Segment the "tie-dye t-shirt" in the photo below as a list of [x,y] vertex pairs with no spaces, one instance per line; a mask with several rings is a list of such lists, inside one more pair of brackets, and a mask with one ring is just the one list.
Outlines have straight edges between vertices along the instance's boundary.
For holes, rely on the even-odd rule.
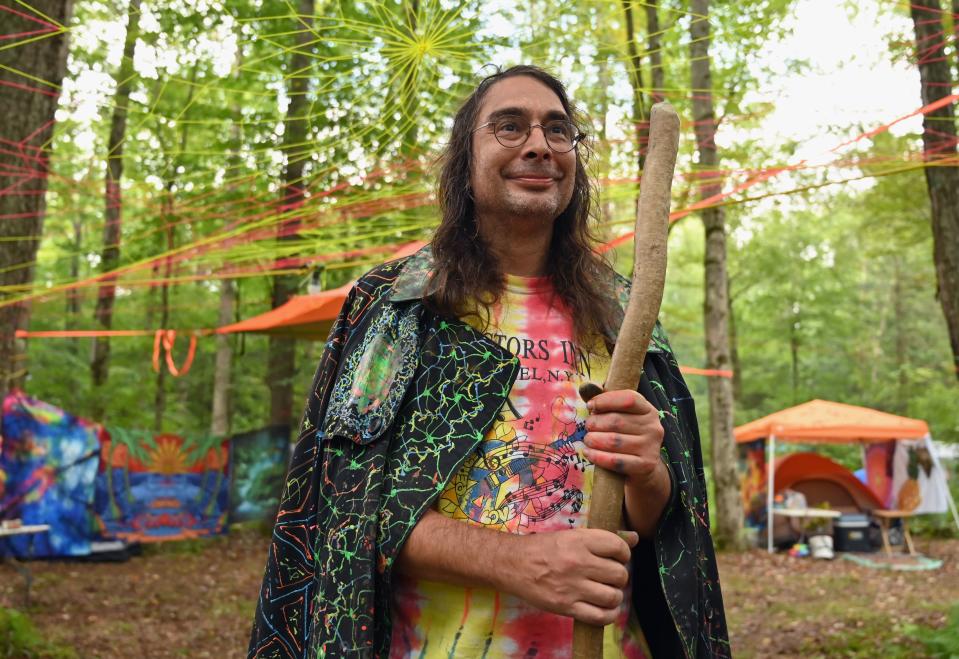
[[[441,513],[464,522],[502,531],[522,534],[557,531],[586,526],[594,467],[583,456],[586,410],[577,390],[584,381],[604,382],[609,361],[589,354],[573,343],[572,318],[560,299],[553,296],[548,278],[524,278],[509,276],[504,296],[492,311],[489,327],[481,327],[488,337],[519,357],[521,367],[507,402],[480,445],[441,494],[435,506]],[[483,588],[468,588],[424,580],[411,580],[396,574],[391,658],[424,657],[504,658],[509,657],[566,658],[571,656],[573,619],[543,611],[514,596]],[[628,592],[616,624],[606,628],[604,657],[649,657],[638,622],[630,610]]]

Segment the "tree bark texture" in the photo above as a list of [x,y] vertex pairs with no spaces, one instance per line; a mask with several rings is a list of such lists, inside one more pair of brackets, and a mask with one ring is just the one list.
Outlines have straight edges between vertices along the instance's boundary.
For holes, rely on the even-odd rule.
[[[305,196],[304,163],[309,154],[306,144],[309,134],[309,121],[306,115],[310,107],[307,96],[311,58],[308,45],[314,36],[307,28],[312,26],[315,0],[301,0],[298,4],[299,17],[296,23],[295,46],[288,71],[288,102],[282,148],[286,159],[279,212],[291,219],[285,219],[279,224],[278,238],[280,242],[297,240],[300,219],[296,214],[303,204]],[[270,391],[270,424],[291,425],[293,410],[293,381],[295,374],[295,339],[270,335],[269,343],[267,381]],[[289,275],[278,275],[273,278],[272,307],[276,308],[288,301],[296,293],[297,277]]]
[[[934,247],[934,260],[937,278],[937,295],[943,310],[951,345],[954,375],[959,379],[959,163],[957,159],[957,136],[954,103],[950,103],[925,115],[923,121],[923,144],[926,163],[925,174],[932,211],[932,227]],[[915,32],[922,101],[925,106],[950,95],[953,84],[949,62],[946,58],[941,3],[937,0],[914,0],[910,7]]]
[[[717,527],[713,536],[718,546],[738,548],[741,544],[743,520],[736,463],[737,457],[733,433],[733,418],[734,402],[731,378],[709,377],[708,382],[712,455],[712,473],[714,484]],[[715,174],[719,160],[715,140],[716,125],[711,91],[712,87],[709,53],[709,0],[692,0],[691,42],[690,47],[693,114],[700,168],[705,179],[699,190],[701,200],[720,192],[721,185]],[[707,369],[729,370],[731,363],[729,341],[728,312],[729,308],[724,211],[720,206],[701,210],[705,231],[705,295],[704,316]]]
[[627,66],[633,94],[633,114],[634,130],[636,137],[638,172],[639,177],[644,169],[649,137],[649,127],[647,107],[647,103],[644,93],[644,83],[641,57],[638,50],[635,23],[635,19],[632,0],[623,0],[623,5],[626,30],[626,41],[628,56]]
[[956,58],[956,70],[955,74],[957,79],[959,79],[959,0],[952,0],[952,19],[953,23],[954,45],[953,52]]
[[[231,428],[232,358],[233,360],[232,336],[219,334],[216,337],[216,346],[211,425],[211,434],[216,437],[224,437],[230,434]],[[234,321],[236,301],[236,285],[232,280],[224,279],[221,284],[221,290],[218,321],[218,326],[224,326]]]
[[[9,37],[0,42],[5,47],[0,53],[0,89],[0,233],[0,368],[0,402],[12,387],[23,388],[27,369],[25,345],[14,336],[17,329],[26,328],[29,318],[29,306],[11,300],[30,290],[35,275],[34,264],[41,237],[46,206],[50,145],[53,136],[60,86],[65,73],[68,48],[67,27],[72,17],[73,0],[31,0],[29,8],[13,5],[17,12],[0,11],[0,34]],[[16,37],[40,31],[45,33]]]
[[742,383],[738,350],[738,338],[736,329],[735,310],[734,298],[730,292],[730,287],[727,280],[728,317],[729,321],[730,362],[733,373],[732,383],[733,387],[733,400],[740,400],[742,388]]
[[[70,275],[72,281],[78,281],[80,274],[80,263],[83,241],[83,226],[81,218],[76,217],[72,220],[73,236],[72,248],[73,252],[70,258]],[[79,321],[81,310],[81,292],[77,289],[72,289],[66,292],[66,313],[64,325],[65,330],[73,330],[79,327]],[[70,345],[75,356],[80,354],[80,346],[78,338],[72,338]]]
[[[130,0],[127,13],[127,24],[123,55],[113,101],[113,111],[108,142],[104,200],[105,206],[105,217],[100,267],[101,273],[110,273],[119,265],[122,215],[121,183],[123,170],[123,156],[129,99],[134,75],[133,60],[139,30],[140,0]],[[95,388],[92,413],[93,419],[102,421],[106,410],[103,387],[109,376],[110,337],[95,337],[91,365],[91,376]],[[105,277],[98,288],[94,317],[100,329],[111,330],[115,292],[115,277]]]
[[647,37],[649,52],[652,89],[652,105],[665,100],[663,91],[665,86],[662,62],[661,41],[661,30],[659,22],[658,5],[658,0],[647,0],[645,5],[647,24]]
[[[230,336],[217,334],[216,339],[215,365],[212,398],[211,423],[211,434],[215,437],[225,437],[230,434],[232,427],[231,419],[232,403],[232,367],[234,338]],[[240,103],[235,103],[232,108],[234,119],[231,128],[231,150],[228,162],[228,180],[235,181],[240,174],[242,167],[240,152],[242,140],[241,120],[242,116]],[[220,299],[217,327],[221,327],[235,321],[237,302],[237,282],[224,278],[221,282]],[[243,49],[238,47],[233,74],[234,79],[238,78],[243,62]],[[231,195],[236,194],[236,183],[231,183],[229,188]]]

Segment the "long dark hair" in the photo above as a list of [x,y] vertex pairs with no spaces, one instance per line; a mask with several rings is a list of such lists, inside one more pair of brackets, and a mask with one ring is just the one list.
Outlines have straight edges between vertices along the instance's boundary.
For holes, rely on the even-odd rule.
[[[544,70],[530,65],[518,65],[485,77],[455,115],[450,140],[441,157],[438,197],[442,218],[432,240],[434,271],[426,302],[431,309],[445,315],[460,316],[480,310],[489,319],[489,307],[499,299],[505,287],[505,278],[492,251],[480,235],[476,224],[470,179],[472,162],[472,131],[480,107],[490,88],[503,79],[516,76],[532,77],[550,88],[559,98],[566,113],[577,125],[582,125],[562,83]],[[576,149],[576,170],[571,202],[555,221],[547,261],[547,272],[555,291],[572,313],[576,343],[594,353],[613,330],[616,306],[611,286],[612,269],[605,259],[592,249],[596,241],[589,226],[594,188],[584,166],[584,153],[588,153],[589,145],[585,138]]]

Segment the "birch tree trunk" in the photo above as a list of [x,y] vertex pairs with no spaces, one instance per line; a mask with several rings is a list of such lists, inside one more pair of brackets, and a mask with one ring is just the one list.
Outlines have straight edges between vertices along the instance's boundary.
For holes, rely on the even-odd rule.
[[[295,46],[288,71],[288,90],[289,100],[286,115],[282,149],[286,158],[280,207],[280,213],[293,215],[280,223],[278,239],[280,243],[297,240],[300,220],[295,214],[302,206],[305,198],[304,163],[308,156],[306,145],[309,122],[306,116],[309,106],[308,95],[310,63],[309,42],[314,38],[310,29],[314,12],[314,0],[300,0],[298,7],[299,18],[296,24]],[[291,425],[293,412],[293,381],[295,374],[295,339],[270,335],[269,342],[267,380],[270,391],[270,425]],[[276,308],[288,301],[296,293],[297,278],[290,275],[278,275],[273,277],[272,307]]]
[[0,403],[11,388],[23,386],[27,369],[24,344],[15,337],[16,330],[27,327],[30,310],[26,303],[9,303],[9,299],[29,291],[34,279],[34,264],[41,236],[46,206],[49,153],[59,96],[58,90],[65,74],[68,45],[66,28],[72,18],[73,0],[31,0],[28,8],[20,7],[21,13],[31,16],[33,21],[11,12],[0,12],[0,34],[11,35],[49,29],[49,35],[20,45],[15,40],[2,42],[6,47],[0,51],[0,82],[5,83],[0,89],[0,234],[0,379]]
[[[925,115],[923,121],[923,144],[926,163],[925,174],[932,211],[932,227],[934,247],[934,260],[937,277],[937,295],[943,311],[950,339],[954,374],[959,380],[959,165],[957,161],[957,134],[953,102]],[[910,6],[915,34],[923,105],[930,104],[951,94],[953,83],[949,64],[945,54],[944,28],[940,0],[914,0]]]
[[[105,218],[100,267],[101,272],[108,273],[116,269],[119,263],[122,213],[121,181],[123,170],[123,156],[128,107],[134,73],[133,60],[139,30],[140,0],[130,0],[127,13],[127,24],[123,55],[113,102],[113,111],[107,153],[107,163],[105,177]],[[94,389],[92,419],[103,422],[106,409],[103,386],[107,381],[109,373],[110,344],[109,337],[98,337],[94,339],[91,373]],[[111,276],[103,279],[97,291],[97,300],[94,316],[100,329],[108,330],[112,329],[112,319],[115,296],[115,278]]]
[[[718,547],[741,548],[743,517],[736,463],[736,449],[733,434],[734,397],[731,378],[708,377],[712,461],[717,527],[713,536]],[[692,0],[691,42],[690,47],[693,114],[700,168],[705,179],[700,187],[700,199],[709,197],[721,191],[721,183],[716,173],[719,159],[715,141],[716,125],[711,91],[712,87],[709,53],[709,0]],[[722,206],[701,210],[705,231],[705,302],[704,315],[707,368],[725,370],[731,368],[728,319],[728,278],[727,274],[725,220]]]

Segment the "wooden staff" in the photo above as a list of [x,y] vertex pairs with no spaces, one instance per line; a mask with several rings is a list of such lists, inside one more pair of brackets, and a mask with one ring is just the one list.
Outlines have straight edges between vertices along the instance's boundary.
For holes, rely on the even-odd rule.
[[[635,254],[631,293],[611,360],[609,372],[604,389],[608,391],[628,389],[633,390],[638,386],[647,350],[660,309],[665,281],[671,186],[678,149],[679,117],[670,104],[662,102],[653,106],[650,114],[649,148],[641,183],[634,238]],[[588,527],[616,531],[622,528],[622,512],[624,493],[624,476],[596,466],[588,517]],[[574,625],[573,659],[601,659],[603,650],[603,627],[590,625],[576,621]]]

